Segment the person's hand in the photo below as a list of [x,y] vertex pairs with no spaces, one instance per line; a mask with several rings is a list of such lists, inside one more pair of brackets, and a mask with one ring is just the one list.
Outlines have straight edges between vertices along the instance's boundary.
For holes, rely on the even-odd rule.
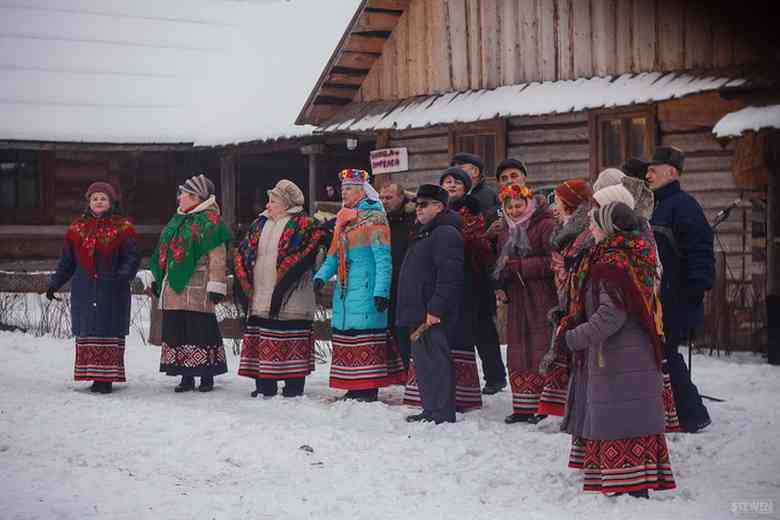
[[504,219],[498,219],[492,223],[486,232],[486,237],[490,239],[497,237],[504,229]]
[[151,286],[151,290],[155,297],[158,298],[160,297],[160,289],[156,281],[152,281]]
[[378,312],[382,312],[386,311],[389,305],[389,301],[387,297],[375,296],[374,301],[375,306]]
[[504,289],[499,289],[495,291],[496,303],[500,305],[508,303],[508,298],[506,293]]
[[325,283],[322,279],[315,278],[313,284],[313,290],[316,295],[320,296],[324,287]]
[[426,323],[429,327],[433,327],[441,322],[441,319],[438,317],[427,312],[426,317]]
[[224,295],[220,293],[212,292],[208,292],[208,299],[209,299],[211,303],[215,304],[215,305],[220,303],[225,299],[225,295]]
[[49,287],[46,292],[46,298],[50,301],[60,301],[60,299],[59,298],[55,296],[55,290],[53,287]]

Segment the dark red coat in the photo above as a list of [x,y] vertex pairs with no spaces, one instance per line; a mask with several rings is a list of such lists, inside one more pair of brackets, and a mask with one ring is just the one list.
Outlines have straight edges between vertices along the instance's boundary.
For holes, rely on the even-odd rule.
[[[531,251],[525,257],[509,259],[501,275],[500,285],[506,292],[509,299],[507,314],[508,363],[510,371],[537,372],[542,358],[549,348],[552,331],[552,327],[547,318],[548,311],[557,305],[557,296],[551,262],[551,252],[550,237],[556,224],[552,213],[546,205],[538,208],[530,219],[527,231]],[[502,248],[509,232],[505,229],[498,237],[498,252]]]

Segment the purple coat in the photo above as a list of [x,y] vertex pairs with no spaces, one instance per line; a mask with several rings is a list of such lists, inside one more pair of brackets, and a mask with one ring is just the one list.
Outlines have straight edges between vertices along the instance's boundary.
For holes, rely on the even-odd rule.
[[587,283],[584,302],[587,321],[566,333],[565,342],[570,350],[585,353],[586,360],[583,367],[574,367],[570,384],[566,412],[561,428],[568,433],[591,440],[609,440],[633,438],[664,433],[665,421],[662,393],[662,375],[657,365],[650,339],[637,320],[629,315],[610,298],[606,290],[602,289],[594,295],[592,286]]

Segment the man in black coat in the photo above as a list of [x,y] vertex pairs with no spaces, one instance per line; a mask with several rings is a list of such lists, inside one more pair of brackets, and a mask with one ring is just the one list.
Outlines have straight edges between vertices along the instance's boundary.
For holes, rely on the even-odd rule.
[[683,358],[678,351],[679,344],[690,341],[692,331],[703,322],[703,294],[712,287],[714,278],[713,232],[698,202],[690,195],[681,189],[679,179],[684,163],[684,153],[677,148],[664,146],[657,148],[648,168],[646,179],[650,188],[654,191],[656,205],[650,222],[653,228],[663,269],[661,288],[665,338],[665,354],[679,419],[683,430],[694,433],[710,424],[711,420],[696,387],[691,381],[690,374]]
[[422,413],[407,417],[407,421],[455,422],[455,373],[450,350],[450,346],[462,290],[464,271],[464,243],[459,229],[461,217],[447,209],[448,192],[438,186],[429,184],[420,186],[416,201],[416,214],[420,227],[414,240],[410,245],[401,269],[398,290],[397,326],[405,331],[404,340],[409,342],[409,334],[423,323],[430,328],[411,347],[423,409]]
[[497,194],[485,181],[484,172],[484,161],[477,155],[463,152],[455,154],[452,158],[450,166],[456,166],[460,168],[468,174],[471,180],[471,188],[469,194],[476,198],[480,202],[480,207],[486,219],[486,226],[489,227],[492,222],[497,219],[499,204]]
[[[388,311],[388,323],[390,328],[394,329],[397,304],[397,293],[398,281],[402,264],[412,237],[416,219],[414,206],[408,199],[402,188],[397,184],[388,184],[381,191],[380,198],[385,208],[390,229],[391,243],[392,270],[390,300]],[[399,342],[399,347],[404,365],[408,370],[410,354],[408,348],[408,342]],[[392,330],[391,332],[396,338],[398,335],[397,331]]]

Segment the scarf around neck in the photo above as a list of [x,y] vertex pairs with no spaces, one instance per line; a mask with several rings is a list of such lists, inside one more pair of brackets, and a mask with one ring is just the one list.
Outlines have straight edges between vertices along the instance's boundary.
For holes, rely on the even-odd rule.
[[227,245],[232,239],[231,233],[220,217],[220,210],[213,196],[194,208],[186,212],[179,209],[163,230],[152,259],[151,270],[159,286],[167,276],[168,284],[174,291],[179,293],[183,291],[195,270],[199,260],[210,251],[223,244]]
[[105,214],[101,216],[96,216],[88,211],[71,224],[66,233],[66,239],[71,245],[82,267],[91,275],[96,274],[95,255],[109,255],[118,249],[128,239],[137,239],[137,234],[130,221],[118,214]]

